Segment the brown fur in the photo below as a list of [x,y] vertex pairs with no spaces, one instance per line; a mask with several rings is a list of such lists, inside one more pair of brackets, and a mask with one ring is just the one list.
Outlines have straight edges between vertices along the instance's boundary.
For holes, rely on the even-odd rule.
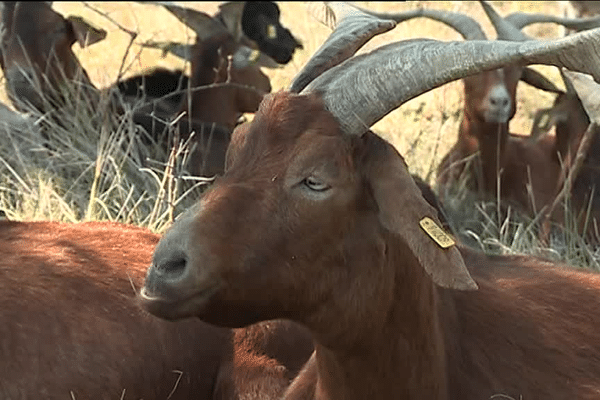
[[[136,291],[140,288],[158,236],[144,229],[115,223],[99,222],[72,224],[53,222],[16,222],[0,221],[0,306],[2,310],[0,326],[0,397],[8,399],[142,399],[208,399],[220,393],[219,399],[250,399],[282,392],[289,382],[288,365],[293,368],[307,359],[312,351],[310,335],[288,322],[281,322],[281,329],[269,329],[259,324],[235,333],[228,329],[217,328],[195,319],[172,323],[153,317],[139,307]],[[294,348],[278,348],[267,356],[263,355],[271,345],[289,341],[301,345]],[[301,359],[288,364],[290,351],[299,355],[304,348]],[[242,344],[234,338],[244,334],[250,338]]]
[[193,92],[190,98],[190,104],[186,101],[182,104],[180,112],[188,112],[191,117],[198,120],[214,122],[233,130],[241,113],[256,112],[264,94],[271,91],[270,79],[255,65],[250,65],[244,68],[232,68],[227,61],[228,57],[234,54],[239,46],[230,34],[220,34],[198,43],[194,46],[191,69],[192,73],[190,83],[192,88],[227,82],[248,86],[247,88],[236,86],[207,88]]
[[316,340],[315,354],[290,387],[286,399],[482,399],[503,395],[519,398],[596,399],[600,391],[600,276],[526,256],[488,256],[463,248],[442,249],[421,230],[418,222],[424,215],[436,220],[435,210],[425,202],[396,149],[370,132],[361,137],[345,137],[331,114],[325,110],[318,96],[279,93],[267,96],[253,122],[235,133],[246,135],[228,157],[228,169],[195,206],[180,217],[159,243],[142,292],[145,308],[160,317],[174,319],[195,315],[207,322],[223,326],[237,327],[272,318],[288,318],[308,326]]

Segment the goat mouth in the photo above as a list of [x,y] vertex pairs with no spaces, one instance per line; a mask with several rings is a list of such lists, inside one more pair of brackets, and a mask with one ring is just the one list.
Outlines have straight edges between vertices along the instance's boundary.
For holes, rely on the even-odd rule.
[[212,298],[218,290],[218,285],[214,285],[184,296],[163,296],[159,293],[154,293],[146,287],[143,287],[139,294],[139,299],[143,308],[152,314],[158,317],[169,320],[175,320],[195,316],[201,312],[205,305],[209,303]]
[[499,111],[495,112],[487,112],[485,116],[485,119],[487,123],[492,123],[501,124],[506,123],[508,122],[509,116],[507,112],[504,112]]

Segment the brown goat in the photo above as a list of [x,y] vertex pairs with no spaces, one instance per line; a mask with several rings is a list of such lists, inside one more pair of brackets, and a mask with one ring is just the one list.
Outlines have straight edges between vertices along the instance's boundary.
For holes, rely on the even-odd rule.
[[[517,65],[509,65],[500,70],[491,71],[463,79],[465,104],[457,141],[441,161],[438,170],[438,183],[442,193],[446,192],[450,185],[456,184],[460,176],[466,173],[468,177],[466,184],[471,190],[479,192],[480,197],[490,197],[496,201],[510,204],[534,216],[552,201],[560,172],[560,165],[554,161],[556,158],[552,140],[544,139],[537,142],[530,141],[520,135],[509,132],[509,123],[515,113],[517,83],[522,79],[538,88],[555,92],[560,91],[551,82],[533,71]],[[500,17],[487,2],[481,2],[498,33],[498,39],[520,41],[529,39],[524,34]],[[501,108],[500,100],[506,102],[507,113],[500,113]],[[505,96],[491,96],[496,92],[505,93]]]
[[[6,31],[2,39],[2,65],[7,81],[9,93],[17,102],[25,100],[45,111],[39,96],[52,94],[70,81],[74,81],[85,87],[93,87],[85,71],[72,51],[71,47],[76,40],[83,46],[93,44],[105,38],[107,32],[94,28],[79,17],[64,17],[53,10],[47,2],[9,2],[2,8],[2,26]],[[227,76],[227,59],[239,46],[231,36],[215,35],[219,36],[204,46],[198,46],[194,56],[196,63],[201,65],[193,68],[204,76],[191,75],[192,86],[221,82],[228,78],[230,82],[255,88],[261,92],[269,92],[271,87],[267,76],[255,65],[246,66],[239,71],[235,65],[228,70],[233,73]],[[213,68],[219,69],[218,80],[214,76]],[[209,102],[215,111],[220,108]],[[204,122],[219,122],[207,118]],[[228,100],[236,105],[237,99]]]
[[72,16],[65,18],[53,10],[47,2],[3,2],[0,8],[2,19],[0,25],[2,30],[0,63],[6,79],[7,92],[15,107],[22,110],[24,99],[40,110],[44,110],[44,101],[41,96],[51,96],[63,93],[63,87],[69,82],[78,82],[87,95],[92,95],[88,88],[93,85],[71,48],[76,41],[83,47],[93,44],[105,38],[106,32],[93,27],[81,18]]
[[[570,195],[570,203],[568,207],[573,213],[574,218],[570,218],[570,228],[586,235],[587,239],[597,243],[600,239],[600,229],[598,225],[600,218],[600,204],[596,187],[599,187],[598,174],[600,142],[597,133],[592,133],[589,146],[582,154],[578,156],[584,135],[590,126],[589,111],[596,120],[600,117],[596,108],[597,98],[596,94],[591,95],[584,92],[595,91],[593,81],[576,78],[586,103],[585,108],[578,91],[563,70],[562,76],[566,91],[552,90],[558,94],[552,107],[540,110],[535,114],[531,135],[540,143],[546,144],[549,151],[543,162],[561,175],[556,184],[557,195],[562,189],[568,174],[574,174],[569,188],[565,188]],[[577,31],[591,29],[600,25],[600,18],[596,17],[571,19],[542,14],[533,14],[515,13],[505,17],[511,24],[520,29],[534,23],[556,23]],[[546,215],[562,225],[566,222],[565,213],[554,209],[546,209]],[[583,161],[578,167],[576,158],[583,156]],[[553,126],[555,130],[554,135],[547,134]],[[553,199],[553,207],[558,206],[557,199]],[[555,179],[546,181],[550,185]],[[557,169],[558,164],[561,168]]]
[[311,336],[304,328],[288,322],[276,321],[233,331],[214,327],[196,319],[172,323],[153,317],[139,307],[136,292],[141,285],[158,236],[144,229],[115,223],[91,223],[69,224],[53,222],[16,222],[0,221],[0,284],[2,316],[0,326],[0,397],[7,399],[60,399],[64,398],[91,399],[184,399],[199,398],[226,399],[274,397],[282,392],[312,352]]
[[195,88],[228,82],[236,83],[242,85],[251,85],[254,89],[232,85],[212,86],[195,91],[189,98],[189,102],[184,100],[179,112],[185,112],[193,119],[213,122],[233,130],[242,113],[252,113],[257,110],[264,94],[271,91],[270,79],[255,65],[250,65],[243,68],[231,68],[227,61],[228,57],[233,55],[239,46],[233,40],[230,34],[224,33],[209,38],[196,44],[192,49],[190,88]]
[[[438,290],[418,262],[425,254],[412,254],[405,243],[377,222],[377,213],[382,201],[406,204],[397,192],[387,193],[388,199],[372,198],[375,182],[396,179],[402,160],[389,145],[370,135],[360,141],[333,135],[338,128],[316,99],[292,98],[282,92],[263,104],[242,148],[224,177],[203,199],[199,208],[165,237],[155,256],[155,267],[165,278],[165,283],[157,283],[150,274],[146,284],[150,293],[160,293],[169,299],[168,305],[149,304],[150,311],[171,318],[195,314],[208,322],[226,326],[237,326],[274,318],[291,318],[308,326],[316,337],[318,366],[328,372],[319,373],[319,387],[330,399],[365,398],[487,398],[495,394],[530,397],[571,398],[595,398],[600,390],[600,333],[594,328],[596,311],[600,305],[600,278],[526,257],[486,257],[461,248],[461,255],[481,290],[472,292]],[[185,243],[187,264],[167,266],[167,250],[180,251],[176,243]],[[323,203],[318,191],[328,183],[337,194]],[[294,161],[288,166],[272,158],[278,148]],[[170,286],[179,287],[179,274],[190,281],[178,296]],[[306,200],[292,205],[285,203],[288,196],[306,196]],[[281,180],[292,186],[284,193],[279,185],[267,183]],[[566,336],[561,327],[578,330],[578,336]],[[542,379],[552,375],[557,367],[567,377]],[[573,349],[577,343],[586,347],[580,354]],[[419,224],[399,216],[403,224]],[[270,169],[261,173],[260,165],[271,165]],[[175,300],[190,295],[195,301]],[[310,122],[300,118],[311,114]],[[266,266],[282,266],[270,271]],[[294,386],[306,384],[300,379]]]
[[[516,113],[516,90],[520,79],[542,90],[559,91],[552,83],[533,70],[514,63],[495,70],[485,71],[462,79],[464,87],[464,106],[462,120],[460,124],[457,141],[443,158],[438,169],[438,186],[443,196],[466,173],[466,186],[484,198],[491,196],[495,199],[510,203],[533,214],[551,201],[560,168],[556,165],[550,165],[549,142],[531,143],[521,136],[509,132],[509,123]],[[417,9],[402,13],[384,13],[366,12],[379,17],[400,22],[410,18],[425,17],[444,23],[457,31],[467,40],[486,40],[486,36],[478,22],[463,14],[431,9]],[[488,4],[482,2],[498,34],[498,40],[522,41],[529,39],[518,29],[502,20]],[[528,23],[526,16],[521,16]]]
[[[595,43],[600,30],[581,33],[566,40],[540,43],[484,42],[439,42],[431,40],[411,40],[389,44],[366,54],[348,58],[372,36],[394,24],[335,3],[329,7],[342,10],[338,26],[318,52],[338,51],[337,67],[324,57],[305,73],[309,83],[301,93],[279,92],[265,97],[253,121],[237,128],[228,151],[226,173],[175,223],[158,244],[140,296],[149,312],[169,320],[194,316],[221,326],[238,327],[273,318],[290,318],[310,328],[316,342],[314,358],[292,385],[286,398],[319,399],[481,399],[500,394],[523,398],[592,399],[600,392],[600,332],[594,327],[600,319],[600,277],[573,271],[530,257],[490,257],[451,245],[451,238],[435,229],[425,232],[420,224],[434,229],[437,218],[409,174],[403,159],[390,144],[368,131],[368,127],[409,99],[445,83],[507,63],[551,63],[600,75],[591,63],[578,61],[584,54],[594,60],[600,59]],[[562,287],[569,295],[558,295]]]
[[[81,94],[86,104],[96,105],[100,103],[100,92],[93,85],[71,49],[76,40],[83,46],[91,44],[103,39],[107,33],[92,27],[80,18],[74,17],[65,18],[44,2],[11,2],[2,6],[2,27],[6,31],[2,38],[2,65],[6,78],[8,93],[16,108],[30,110],[24,103],[29,103],[42,112],[48,112],[61,126],[66,118],[55,110],[61,109],[63,104],[79,104],[74,100]],[[196,46],[192,67],[191,86],[197,90],[191,97],[192,101],[189,105],[191,117],[185,125],[179,124],[177,128],[183,141],[194,131],[196,135],[197,150],[191,158],[191,165],[208,165],[204,168],[190,168],[194,174],[212,174],[222,172],[225,153],[230,134],[222,131],[232,130],[242,112],[255,112],[263,94],[271,90],[269,78],[254,64],[240,66],[230,65],[227,58],[240,47],[229,33],[212,35]],[[143,126],[154,140],[165,138],[168,126],[159,120],[170,120],[173,116],[158,112],[159,118],[153,123],[148,123],[148,114],[143,110],[133,115],[134,122]],[[217,87],[202,89],[194,87],[207,84],[222,83]],[[105,90],[112,94],[120,88],[117,83]],[[182,102],[177,109],[188,111],[188,102]],[[119,114],[122,110],[120,102],[115,100],[115,109]],[[164,110],[172,110],[173,106],[169,104]],[[206,163],[207,158],[215,161]]]

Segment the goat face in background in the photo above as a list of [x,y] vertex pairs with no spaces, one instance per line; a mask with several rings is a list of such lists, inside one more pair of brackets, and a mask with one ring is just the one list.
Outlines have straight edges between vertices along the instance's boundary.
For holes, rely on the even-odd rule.
[[522,71],[521,67],[508,66],[503,68],[464,78],[465,112],[467,118],[474,119],[487,124],[505,124],[514,117],[516,108],[515,105],[517,85],[521,77]]
[[61,92],[65,82],[80,82],[85,87],[91,86],[90,80],[70,47],[77,41],[83,47],[104,39],[106,32],[92,27],[80,17],[64,17],[52,9],[48,2],[6,2],[2,7],[2,27],[5,31],[2,37],[2,66],[6,80],[7,90],[13,104],[20,108],[19,103],[23,101],[29,102],[41,111],[44,109],[42,96]]

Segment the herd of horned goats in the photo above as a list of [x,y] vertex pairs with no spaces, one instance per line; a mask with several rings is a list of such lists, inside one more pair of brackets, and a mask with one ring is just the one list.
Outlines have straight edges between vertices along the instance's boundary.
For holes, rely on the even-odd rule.
[[[195,140],[188,168],[193,174],[220,175],[191,208],[181,214],[162,237],[143,228],[111,222],[76,223],[0,221],[0,399],[347,399],[600,399],[600,275],[536,257],[487,255],[463,245],[443,229],[435,193],[408,173],[407,164],[395,148],[368,128],[410,99],[457,79],[464,80],[465,104],[458,140],[439,166],[440,192],[467,171],[471,190],[506,201],[532,213],[544,210],[555,223],[554,207],[568,189],[576,213],[584,214],[591,204],[591,219],[600,218],[600,196],[595,193],[600,135],[600,18],[516,13],[502,18],[489,3],[479,2],[496,29],[497,40],[488,40],[479,24],[467,15],[417,7],[401,13],[378,13],[346,3],[323,4],[332,33],[284,90],[272,94],[269,79],[260,69],[289,62],[302,43],[279,21],[280,8],[273,2],[224,2],[213,16],[168,2],[159,3],[197,32],[196,44],[163,47],[191,60],[191,75],[160,68],[101,89],[95,87],[71,50],[75,41],[85,47],[107,36],[78,17],[63,17],[47,2],[1,2],[1,65],[14,111],[2,106],[3,130],[36,129],[43,138],[48,127],[29,117],[33,109],[60,125],[67,105],[83,95],[90,105],[107,94],[116,117],[130,112],[144,140],[171,144],[167,132],[174,127],[180,138]],[[392,42],[360,55],[355,53],[373,37],[394,29],[399,22],[418,17],[432,18],[456,29],[465,40],[446,42],[425,38]],[[516,87],[520,80],[558,95],[552,108],[539,111],[533,140],[510,133],[508,126],[515,113]],[[538,40],[522,33],[524,26],[541,22],[559,23],[574,32],[559,40]],[[527,65],[548,64],[560,68],[565,91]],[[243,113],[255,113],[252,121],[238,123]],[[573,2],[583,12],[593,4]],[[590,223],[589,240],[598,240]]]

